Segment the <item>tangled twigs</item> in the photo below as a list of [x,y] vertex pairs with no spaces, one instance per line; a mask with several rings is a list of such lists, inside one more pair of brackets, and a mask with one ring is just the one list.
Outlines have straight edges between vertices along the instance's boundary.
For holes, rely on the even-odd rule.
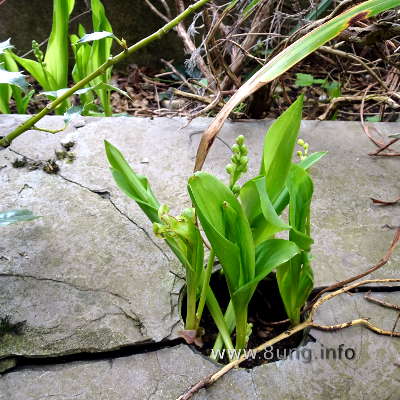
[[390,155],[392,156],[396,154],[397,153],[389,153],[381,154],[382,152],[383,151],[387,149],[392,145],[398,141],[400,140],[398,138],[394,138],[396,139],[393,139],[389,142],[381,147],[377,150],[374,152],[368,154],[371,156],[386,155]]
[[[321,305],[334,297],[347,292],[355,288],[366,284],[377,283],[387,283],[400,282],[400,278],[391,278],[387,279],[370,279],[355,283],[328,294],[318,300],[312,307],[307,320],[286,331],[252,350],[251,354],[258,353],[280,341],[289,337],[298,332],[310,327],[326,331],[333,331],[347,328],[352,326],[361,325],[378,334],[388,336],[400,337],[400,332],[389,331],[381,329],[373,324],[366,318],[360,318],[340,324],[330,325],[321,325],[314,323],[313,318],[316,312]],[[225,366],[215,373],[207,376],[194,385],[176,400],[188,400],[197,392],[201,389],[208,387],[214,383],[220,378],[234,368],[238,366],[248,358],[246,352],[238,359],[233,361]]]

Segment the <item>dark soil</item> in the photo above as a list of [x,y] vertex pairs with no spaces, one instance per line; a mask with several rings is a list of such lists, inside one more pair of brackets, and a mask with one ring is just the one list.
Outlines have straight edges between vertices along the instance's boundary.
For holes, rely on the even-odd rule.
[[[289,328],[289,323],[276,325],[271,325],[271,322],[281,321],[287,318],[281,298],[278,289],[275,277],[271,274],[268,278],[259,283],[258,287],[250,303],[249,308],[248,321],[253,324],[252,332],[248,344],[248,349],[252,349],[273,338]],[[298,333],[278,343],[264,353],[263,351],[257,354],[254,359],[250,359],[242,363],[240,367],[247,368],[252,368],[270,362],[274,362],[289,356],[300,345],[309,341],[308,335],[303,332]],[[205,333],[202,339],[204,344],[202,348],[198,349],[203,355],[210,356],[213,346],[218,334],[218,331],[210,314],[205,308],[200,326],[204,329]],[[229,295],[224,276],[219,272],[214,273],[210,284],[217,298],[222,309],[225,310],[229,301]],[[184,318],[186,313],[185,306],[185,301],[182,301],[183,307],[182,314]],[[226,356],[225,359],[219,361],[223,363],[229,362]],[[233,343],[235,343],[234,332],[232,336]]]

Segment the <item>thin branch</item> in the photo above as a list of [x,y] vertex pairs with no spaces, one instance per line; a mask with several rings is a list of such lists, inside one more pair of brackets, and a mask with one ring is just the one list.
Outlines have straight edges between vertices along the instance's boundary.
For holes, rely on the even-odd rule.
[[163,20],[168,23],[170,20],[170,18],[169,18],[158,10],[150,1],[151,0],[145,0],[145,2],[149,8],[150,8],[152,12],[158,16]]
[[390,303],[370,296],[371,292],[368,292],[368,293],[364,295],[364,298],[369,301],[376,304],[389,308],[400,311],[400,305]]
[[39,112],[31,117],[7,135],[0,139],[0,147],[8,147],[14,139],[33,127],[34,125],[46,115],[53,110],[65,100],[74,94],[78,90],[82,88],[94,79],[103,74],[107,69],[123,60],[138,50],[146,46],[150,43],[161,38],[168,32],[178,25],[187,17],[205,5],[209,0],[200,0],[188,7],[174,19],[149,36],[141,40],[135,44],[125,49],[117,55],[109,59],[93,72],[67,90],[65,93],[50,103]]

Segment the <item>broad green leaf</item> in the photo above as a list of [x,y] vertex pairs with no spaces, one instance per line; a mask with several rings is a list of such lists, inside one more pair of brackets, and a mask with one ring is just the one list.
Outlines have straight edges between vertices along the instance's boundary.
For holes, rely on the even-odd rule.
[[0,55],[4,54],[5,50],[14,48],[14,47],[10,42],[11,39],[9,39],[3,42],[0,42]]
[[86,34],[76,42],[78,44],[90,42],[99,40],[107,38],[115,38],[115,35],[111,32],[102,31],[100,32],[95,32],[88,34]]
[[14,95],[13,95],[16,101],[17,109],[18,113],[23,114],[25,114],[28,106],[31,99],[35,93],[35,90],[32,89],[32,90],[28,92],[25,96],[21,96],[20,99],[14,92]]
[[265,188],[265,176],[259,176],[248,181],[242,188],[240,194],[241,201],[252,230],[253,238],[256,245],[269,238],[273,235],[280,231],[290,229],[290,226],[283,221],[278,215],[270,200]]
[[6,84],[0,84],[0,113],[6,114],[10,114],[9,102],[11,98],[11,93],[12,93],[10,85]]
[[[100,67],[103,63],[107,61],[111,54],[111,48],[113,40],[112,38],[105,38],[104,40],[96,41],[92,43],[88,69],[90,72],[95,70]],[[112,33],[112,27],[106,16],[104,6],[100,0],[91,0],[93,28],[96,32],[104,31]],[[110,92],[105,89],[100,89],[96,91],[106,115],[111,116],[112,112],[110,104]],[[94,80],[94,84],[98,84],[100,82],[109,83],[111,76],[112,69],[110,67],[103,75]]]
[[265,137],[262,163],[260,173],[266,177],[266,188],[269,196],[272,202],[276,200],[284,187],[287,175],[291,166],[293,153],[300,127],[303,103],[303,96],[300,96],[270,127]]
[[42,87],[46,90],[55,90],[66,87],[68,83],[68,38],[69,18],[75,4],[75,0],[53,0],[53,11],[52,30],[50,35],[44,60],[46,65],[46,69],[52,77],[54,81],[54,86],[45,86],[41,83]]
[[57,86],[56,82],[49,71],[44,71],[41,65],[37,62],[33,60],[27,59],[22,58],[14,54],[13,55],[14,59],[35,79],[37,80],[43,89],[48,90],[56,90]]
[[242,279],[253,279],[255,270],[254,246],[250,227],[240,204],[230,189],[214,176],[204,172],[199,172],[189,178],[188,189],[191,198],[195,206],[196,212],[206,235],[223,267],[228,281],[229,288],[232,293],[238,289]]
[[[278,198],[274,204],[274,208],[279,216],[289,203],[289,193],[286,186],[285,187],[280,194]],[[317,152],[313,153],[304,159],[300,161],[297,165],[298,165],[306,170],[316,163],[324,156],[328,153],[326,152]]]
[[294,243],[290,241],[282,239],[270,239],[259,244],[256,248],[256,261],[255,278],[245,285],[238,289],[235,295],[238,295],[251,288],[254,287],[270,273],[276,268],[285,263],[301,252],[298,246]]
[[400,133],[396,134],[389,135],[390,138],[395,138],[396,139],[400,138]]
[[302,233],[309,234],[307,227],[309,222],[311,201],[313,192],[313,184],[311,179],[307,172],[301,167],[295,164],[293,164],[289,173],[287,184],[290,198],[289,207],[289,219],[291,226]]
[[30,221],[41,217],[37,216],[34,216],[32,212],[31,211],[22,209],[23,210],[12,210],[4,212],[0,212],[0,226],[3,226],[19,222],[26,221]]
[[300,321],[300,312],[313,288],[313,277],[311,268],[309,264],[304,258],[308,255],[303,253],[296,256],[286,263],[277,268],[276,275],[281,296],[288,316],[292,323],[297,325]]
[[106,140],[105,143],[106,154],[111,167],[112,174],[117,184],[124,193],[136,201],[139,206],[152,222],[159,222],[158,211],[160,205],[153,193],[147,180],[145,177],[135,173],[129,165],[119,150]]

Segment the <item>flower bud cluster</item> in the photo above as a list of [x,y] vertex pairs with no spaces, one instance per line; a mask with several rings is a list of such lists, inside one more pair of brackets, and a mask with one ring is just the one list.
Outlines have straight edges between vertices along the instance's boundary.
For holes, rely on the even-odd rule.
[[170,210],[167,205],[161,205],[158,211],[158,214],[160,219],[160,223],[153,223],[153,230],[156,236],[165,239],[172,238],[179,239],[189,245],[193,244],[196,239],[196,220],[194,208],[185,209],[181,215],[176,217],[171,216],[168,214]]
[[248,150],[245,144],[245,139],[243,135],[241,135],[236,138],[236,143],[232,146],[232,150],[233,154],[231,158],[231,163],[226,166],[226,171],[230,176],[230,187],[234,194],[238,195],[240,191],[240,186],[236,184],[238,180],[243,173],[247,172],[248,168],[248,156],[247,158]]
[[301,139],[298,139],[297,144],[304,150],[301,150],[297,151],[297,154],[301,161],[308,157],[309,144],[303,141],[305,140]]
[[39,63],[43,64],[44,56],[44,54],[42,50],[41,50],[39,45],[37,41],[33,40],[32,41],[32,49],[35,57]]

